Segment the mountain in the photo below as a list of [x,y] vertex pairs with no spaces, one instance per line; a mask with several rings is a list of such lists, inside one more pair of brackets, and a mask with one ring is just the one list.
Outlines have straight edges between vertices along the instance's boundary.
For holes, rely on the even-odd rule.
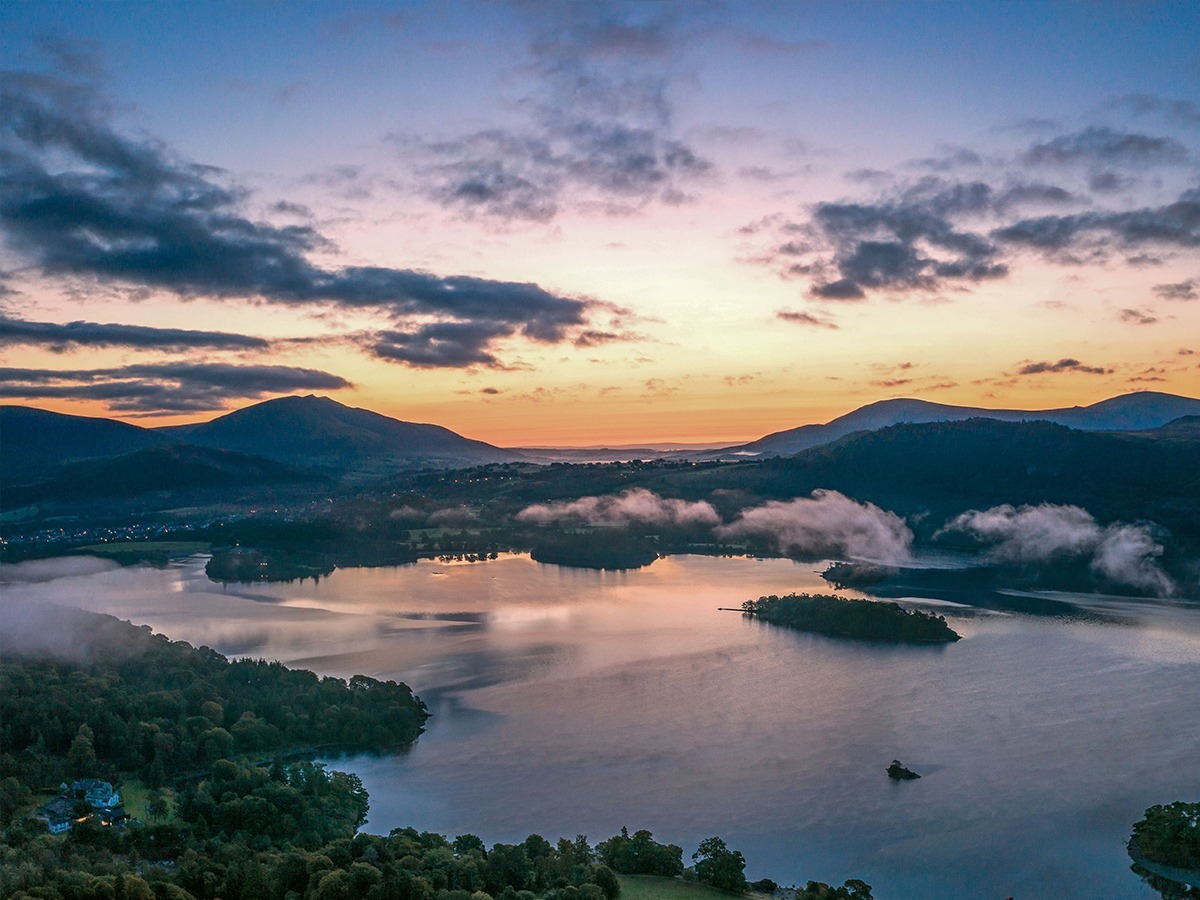
[[15,509],[29,504],[50,501],[73,503],[104,498],[128,499],[149,492],[169,492],[173,496],[199,491],[228,491],[236,489],[241,497],[253,488],[315,480],[313,475],[282,463],[234,452],[179,444],[172,444],[139,450],[129,454],[65,464],[58,468],[47,478],[35,484],[5,488],[2,498],[4,509]]
[[869,404],[822,425],[813,424],[774,433],[747,444],[708,453],[702,457],[743,458],[758,456],[785,456],[825,444],[858,431],[874,431],[891,425],[962,421],[974,418],[984,418],[1010,422],[1045,421],[1085,431],[1128,431],[1154,429],[1180,417],[1200,415],[1200,400],[1158,392],[1134,392],[1105,400],[1088,406],[1041,410],[994,409],[947,405],[916,399],[892,399]]
[[745,466],[724,465],[664,476],[660,493],[676,492],[688,499],[709,498],[719,488],[742,504],[804,496],[816,489],[832,489],[908,516],[915,529],[936,528],[950,516],[969,509],[984,509],[1001,504],[1070,504],[1082,506],[1102,521],[1150,519],[1165,526],[1179,536],[1200,543],[1200,433],[1179,429],[1173,439],[1150,438],[1142,432],[1086,432],[1047,422],[1007,422],[979,418],[964,421],[898,425],[856,433],[789,457],[771,458]]
[[0,470],[3,474],[4,487],[31,482],[62,465],[73,462],[117,456],[168,443],[168,437],[151,430],[107,419],[62,414],[34,408],[0,405]]
[[309,395],[273,399],[238,410],[205,423],[157,428],[155,432],[172,440],[259,456],[295,465],[316,466],[361,476],[389,473],[399,467],[452,467],[521,460],[521,454],[465,438],[441,426],[404,422],[367,410],[348,407],[328,398]]

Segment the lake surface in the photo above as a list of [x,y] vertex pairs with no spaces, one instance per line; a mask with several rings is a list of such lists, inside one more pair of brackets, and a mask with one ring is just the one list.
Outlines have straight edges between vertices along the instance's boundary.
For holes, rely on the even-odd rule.
[[[406,756],[342,758],[335,765],[359,773],[371,795],[370,831],[406,825],[451,835],[472,832],[491,842],[587,834],[594,843],[629,825],[683,846],[686,859],[701,839],[716,834],[747,856],[747,875],[786,883],[863,877],[881,898],[1156,898],[1130,871],[1123,845],[1132,824],[1149,804],[1200,798],[1200,609],[1149,601],[1055,595],[1088,607],[1097,617],[1032,617],[947,605],[937,607],[965,640],[944,647],[883,647],[788,632],[716,609],[769,593],[828,589],[809,563],[680,556],[628,573],[603,573],[536,564],[523,555],[480,564],[425,562],[403,568],[340,570],[316,583],[222,586],[207,581],[200,558],[157,568],[114,569],[95,562],[53,561],[8,569],[0,590],[115,614],[182,640],[340,675],[358,673],[407,681],[434,712],[426,733]],[[883,771],[895,757],[924,776],[916,782],[893,783]]]

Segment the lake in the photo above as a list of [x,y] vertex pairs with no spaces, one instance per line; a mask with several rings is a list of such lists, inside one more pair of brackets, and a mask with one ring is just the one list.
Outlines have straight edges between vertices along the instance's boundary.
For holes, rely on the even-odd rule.
[[[812,563],[685,556],[662,559],[643,570],[609,573],[561,568],[512,555],[480,563],[425,562],[401,568],[340,570],[318,582],[229,586],[208,582],[201,557],[162,568],[114,568],[97,561],[51,561],[8,568],[0,591],[103,611],[228,654],[264,657],[338,676],[359,673],[407,681],[433,711],[426,734],[405,756],[341,758],[334,765],[359,773],[372,798],[368,830],[383,832],[405,824],[450,835],[472,832],[491,842],[585,834],[595,843],[626,826],[684,846],[686,860],[701,839],[716,834],[747,856],[747,875],[786,883],[863,877],[881,898],[1156,898],[1130,871],[1123,845],[1132,824],[1150,804],[1200,797],[1200,609],[1156,601],[1058,595],[1091,615],[1037,618],[943,603],[935,607],[965,639],[940,647],[887,647],[793,633],[716,609],[770,593],[829,590]],[[923,775],[919,781],[895,783],[883,771],[894,757]]]

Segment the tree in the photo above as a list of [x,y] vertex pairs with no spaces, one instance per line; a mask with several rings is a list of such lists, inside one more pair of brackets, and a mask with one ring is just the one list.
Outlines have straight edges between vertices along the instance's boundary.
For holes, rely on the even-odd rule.
[[619,882],[612,870],[606,866],[601,865],[596,868],[594,877],[596,883],[604,893],[606,900],[614,900],[620,894],[620,887]]
[[97,761],[94,748],[94,735],[91,729],[85,724],[81,724],[68,752],[68,765],[72,773],[77,777],[88,777],[94,775],[97,767]]
[[744,875],[745,861],[741,851],[729,850],[722,839],[714,836],[701,842],[697,851],[692,857],[697,878],[701,881],[723,890],[734,892],[745,892],[748,886]]
[[32,794],[28,787],[13,777],[8,777],[0,780],[0,824],[6,824],[13,814],[25,806],[29,805],[32,801]]
[[156,788],[149,794],[146,804],[146,810],[151,820],[156,822],[165,817],[170,810],[170,803],[169,798],[165,790],[161,788]]

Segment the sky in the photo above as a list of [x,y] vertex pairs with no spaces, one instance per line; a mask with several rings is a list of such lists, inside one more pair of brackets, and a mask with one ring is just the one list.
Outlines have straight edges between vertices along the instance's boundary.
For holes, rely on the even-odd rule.
[[1200,396],[1200,8],[1198,3],[664,2],[312,3],[6,3],[0,14],[0,401],[151,425],[200,421],[271,397],[311,393],[506,446],[742,442],[892,397],[1021,409],[1082,405],[1138,389]]

